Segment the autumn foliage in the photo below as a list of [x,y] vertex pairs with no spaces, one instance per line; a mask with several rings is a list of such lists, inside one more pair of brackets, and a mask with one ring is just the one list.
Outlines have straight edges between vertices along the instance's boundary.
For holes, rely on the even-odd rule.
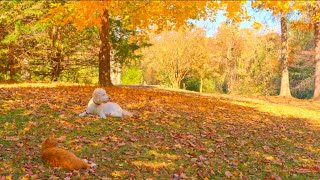
[[[0,175],[1,179],[185,179],[319,179],[320,169],[319,163],[320,155],[319,133],[320,111],[320,31],[319,1],[153,1],[115,1],[111,0],[93,1],[75,1],[0,1]],[[101,119],[93,115],[77,116],[85,109],[93,91],[97,87],[105,88],[112,101],[133,112],[133,117]],[[59,146],[55,138],[49,136],[52,131],[65,141]],[[259,15],[267,15],[263,20]]]
[[[311,51],[315,49],[315,45],[304,47],[303,43],[295,43],[300,36],[305,41],[316,42],[316,34],[312,37],[307,35],[312,31],[316,32],[318,18],[315,1],[257,1],[249,3],[245,1],[120,1],[71,1],[66,3],[56,2],[28,2],[18,3],[4,2],[1,11],[4,15],[1,21],[1,50],[0,55],[4,62],[0,67],[0,79],[7,81],[67,81],[91,84],[98,83],[102,85],[120,84],[122,74],[124,78],[123,83],[130,84],[130,79],[134,79],[136,84],[149,84],[158,85],[173,86],[177,88],[185,88],[190,90],[239,94],[260,94],[280,95],[289,97],[310,98],[314,88],[318,89],[314,79],[319,76],[308,72],[313,71],[311,64],[304,60],[308,65],[308,71],[299,76],[294,73],[303,71],[301,65],[295,64],[308,56],[302,57],[303,51],[297,52],[297,48]],[[178,34],[183,31],[199,31],[197,22],[219,21],[222,13],[226,18],[226,22],[222,22],[216,33],[212,34],[205,32],[199,40],[195,34],[195,39],[186,46],[193,46],[195,51],[202,51],[205,55],[198,53],[192,58],[173,54],[169,56],[177,62],[190,62],[187,69],[179,72],[174,75],[158,69],[159,59],[149,63],[145,64],[143,58],[148,59],[146,54],[138,54],[142,48],[151,49],[157,46],[152,39],[163,32],[170,31]],[[268,12],[281,27],[281,40],[279,44],[278,32],[268,29],[263,22],[256,20],[253,11]],[[252,42],[269,35],[277,38],[267,38],[267,42],[255,45],[256,50],[237,52],[233,50],[239,47],[252,47]],[[294,39],[290,33],[302,28],[306,31]],[[241,27],[241,21],[252,22],[252,26],[246,29]],[[233,28],[229,35],[223,32],[225,24]],[[220,39],[229,43],[220,47],[214,39]],[[294,49],[296,54],[300,53],[300,58],[292,55]],[[280,64],[275,62],[276,57],[280,59]],[[239,38],[235,36],[242,33],[243,37]],[[246,88],[249,83],[255,87]],[[263,65],[266,72],[261,72]],[[197,59],[197,63],[190,63]],[[314,90],[315,94],[320,91]],[[227,36],[231,38],[222,39]],[[242,40],[248,38],[252,40]]]

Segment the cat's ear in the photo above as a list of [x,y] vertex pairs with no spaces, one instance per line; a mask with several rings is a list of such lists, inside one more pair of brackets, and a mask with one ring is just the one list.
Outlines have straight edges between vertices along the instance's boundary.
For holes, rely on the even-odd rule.
[[51,138],[55,138],[55,134],[56,130],[54,129],[52,129],[50,136]]
[[64,142],[66,140],[66,136],[64,135],[62,136],[61,136],[58,138],[55,139],[59,142]]

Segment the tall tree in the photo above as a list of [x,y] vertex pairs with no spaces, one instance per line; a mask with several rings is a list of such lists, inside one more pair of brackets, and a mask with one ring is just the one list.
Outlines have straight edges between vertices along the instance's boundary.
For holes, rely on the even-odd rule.
[[280,96],[287,97],[291,97],[290,86],[289,80],[288,61],[288,35],[287,20],[286,13],[282,12],[281,13],[281,17],[280,21],[281,25],[281,53],[280,57],[281,65],[281,79]]
[[225,70],[224,74],[225,76],[224,83],[225,87],[225,91],[228,93],[237,93],[238,85],[237,86],[239,79],[237,74],[238,66],[238,62],[241,55],[241,48],[242,41],[241,37],[242,37],[238,29],[239,26],[236,24],[223,23],[218,29],[218,32],[215,39],[217,44],[219,44],[220,49],[224,49],[223,50],[222,52],[215,52],[216,56],[218,55],[220,59],[220,66],[224,66]]
[[298,10],[299,8],[301,16],[298,20],[294,21],[294,26],[298,29],[302,31],[313,31],[314,33],[314,48],[315,46],[314,53],[315,70],[314,79],[314,90],[313,99],[318,100],[320,100],[320,12],[320,2],[318,1],[304,1],[306,2],[295,3]]
[[216,35],[211,40],[211,51],[214,55],[215,63],[219,66],[216,77],[221,77],[215,81],[218,81],[215,83],[221,87],[218,88],[227,93],[242,94],[274,94],[275,85],[277,74],[279,71],[279,60],[277,51],[280,46],[280,37],[275,33],[269,33],[265,35],[258,34],[258,31],[247,29],[239,29],[237,25],[225,23],[219,27]]
[[[134,29],[139,29],[139,31],[145,32],[145,30],[157,28],[159,32],[167,28],[171,29],[181,27],[181,25],[188,24],[190,19],[196,19],[212,17],[220,7],[225,7],[229,5],[223,3],[219,6],[219,2],[211,1],[209,3],[205,1],[81,1],[79,2],[69,2],[62,6],[58,6],[52,9],[50,13],[48,13],[47,20],[59,23],[73,23],[77,26],[79,30],[89,26],[97,26],[99,29],[100,42],[99,63],[99,81],[101,85],[112,85],[110,75],[110,43],[108,27],[110,18],[117,18],[128,22],[128,28]],[[237,12],[243,6],[239,5],[231,9],[227,9],[230,15],[238,16]],[[244,2],[242,1],[236,4],[244,4]],[[63,16],[60,14],[66,14]]]
[[315,70],[315,86],[313,98],[316,100],[320,101],[320,3],[318,0],[314,8],[314,30],[314,35],[315,41],[314,39],[315,45],[315,61],[316,65]]
[[253,7],[255,7],[261,9],[267,9],[271,11],[275,16],[280,17],[281,33],[281,51],[280,60],[282,65],[281,68],[281,81],[280,92],[280,96],[287,97],[293,97],[291,96],[289,80],[288,61],[288,35],[287,18],[288,14],[295,11],[300,6],[297,6],[298,2],[288,1],[257,1],[252,3]]
[[154,45],[148,48],[143,51],[143,55],[144,59],[143,63],[146,68],[152,68],[158,74],[159,78],[164,82],[169,83],[170,86],[174,88],[181,88],[181,82],[192,70],[209,61],[209,57],[210,51],[205,47],[206,41],[204,33],[200,31],[191,30],[181,31],[165,31],[157,36],[152,37],[151,41]]

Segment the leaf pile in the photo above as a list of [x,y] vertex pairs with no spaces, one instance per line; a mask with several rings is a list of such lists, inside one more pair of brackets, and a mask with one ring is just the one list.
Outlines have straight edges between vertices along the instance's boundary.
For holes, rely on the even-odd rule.
[[[33,179],[62,178],[69,179],[73,178],[92,179],[100,178],[141,179],[153,178],[158,179],[174,179],[185,178],[204,179],[223,178],[248,179],[269,178],[273,179],[286,178],[312,178],[316,179],[320,177],[320,143],[319,122],[305,118],[280,116],[267,111],[263,112],[248,102],[235,104],[235,100],[194,94],[161,90],[153,88],[115,87],[105,88],[113,101],[136,114],[133,118],[108,118],[104,120],[94,116],[78,117],[78,114],[84,111],[95,87],[89,86],[62,86],[60,87],[12,87],[0,88],[0,179],[6,179],[28,178]],[[66,172],[57,168],[51,168],[42,162],[40,156],[40,145],[54,128],[57,135],[66,138],[60,146],[73,152],[78,156],[98,165],[88,171],[72,172]],[[274,101],[267,104],[271,108],[278,103]],[[318,109],[313,112],[320,113]]]

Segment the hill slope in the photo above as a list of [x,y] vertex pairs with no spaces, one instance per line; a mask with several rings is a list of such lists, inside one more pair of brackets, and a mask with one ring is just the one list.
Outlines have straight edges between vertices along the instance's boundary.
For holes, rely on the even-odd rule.
[[[273,97],[262,97],[257,99],[245,98],[238,96],[216,95],[201,95],[196,93],[176,92],[151,88],[116,87],[106,88],[107,92],[113,100],[123,107],[137,114],[132,118],[110,118],[103,120],[93,116],[80,118],[77,114],[84,110],[95,87],[91,86],[40,86],[34,87],[13,85],[0,87],[0,154],[0,176],[6,176],[15,178],[25,176],[32,176],[40,178],[56,177],[75,177],[80,176],[91,179],[109,177],[144,179],[148,178],[167,179],[175,175],[196,178],[245,178],[252,179],[273,177],[292,178],[319,178],[320,168],[319,118],[320,116],[319,103],[310,101],[292,100]],[[59,169],[53,171],[41,161],[39,151],[42,140],[48,136],[52,129],[57,130],[57,135],[66,136],[66,140],[59,145],[72,151],[80,157],[85,158],[99,165],[94,170],[77,173],[69,173]]]

